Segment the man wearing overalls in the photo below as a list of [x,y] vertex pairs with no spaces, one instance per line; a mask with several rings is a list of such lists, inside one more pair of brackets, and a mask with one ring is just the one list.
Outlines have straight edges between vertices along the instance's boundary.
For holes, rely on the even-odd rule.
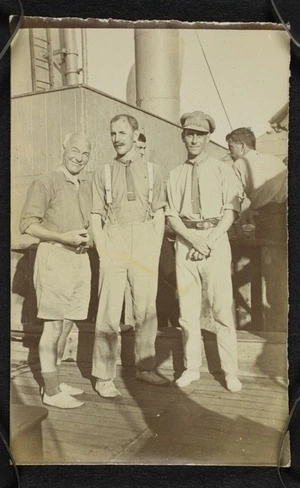
[[226,386],[229,391],[236,392],[243,388],[237,376],[237,343],[233,312],[233,303],[231,273],[231,252],[227,232],[240,211],[240,202],[238,196],[238,182],[231,166],[208,155],[206,150],[209,140],[209,136],[215,129],[215,122],[209,115],[197,111],[181,116],[181,124],[183,129],[182,138],[187,150],[187,159],[184,163],[171,171],[167,185],[168,204],[166,214],[170,225],[177,235],[176,244],[176,271],[180,311],[179,321],[183,332],[184,356],[186,370],[176,382],[177,386],[183,387],[200,378],[199,368],[201,364],[201,328],[200,317],[204,291],[215,322],[218,350],[222,369],[225,375]]
[[97,378],[95,389],[102,397],[114,397],[120,394],[113,382],[115,378],[119,327],[126,284],[128,279],[131,289],[135,327],[136,378],[159,386],[168,382],[155,372],[155,341],[157,329],[156,302],[159,257],[164,229],[164,211],[165,201],[163,183],[159,168],[155,165],[141,160],[135,144],[139,134],[136,118],[125,114],[114,116],[110,123],[111,139],[118,156],[110,163],[103,165],[95,174],[93,185],[93,197],[92,224],[94,239],[100,261],[99,282],[99,304],[96,322],[92,375]]

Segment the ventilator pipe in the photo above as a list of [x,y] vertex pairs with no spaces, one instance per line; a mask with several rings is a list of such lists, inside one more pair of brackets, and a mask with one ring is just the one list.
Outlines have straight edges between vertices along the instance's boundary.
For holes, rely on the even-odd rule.
[[135,53],[136,75],[136,103],[138,107],[142,109],[176,123],[179,121],[179,111],[180,107],[179,102],[180,81],[179,50],[179,37],[178,30],[174,29],[135,29]]
[[78,57],[78,53],[76,43],[76,31],[73,29],[64,29],[64,42],[65,64],[65,71],[66,81],[67,85],[77,85],[79,82]]

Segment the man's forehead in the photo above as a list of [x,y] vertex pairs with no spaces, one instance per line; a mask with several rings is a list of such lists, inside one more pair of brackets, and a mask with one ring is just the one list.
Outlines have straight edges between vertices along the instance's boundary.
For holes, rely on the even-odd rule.
[[129,123],[129,122],[126,117],[121,117],[121,118],[116,121],[115,121],[111,123],[111,127],[115,127],[115,126],[127,128],[129,126],[131,127]]
[[184,129],[184,134],[194,134],[201,135],[205,136],[203,135],[208,135],[208,132],[206,132],[199,130],[195,129],[191,129],[187,128],[189,129]]
[[68,146],[85,146],[89,148],[91,147],[91,143],[90,142],[86,137],[78,135],[75,135],[71,137],[68,143]]

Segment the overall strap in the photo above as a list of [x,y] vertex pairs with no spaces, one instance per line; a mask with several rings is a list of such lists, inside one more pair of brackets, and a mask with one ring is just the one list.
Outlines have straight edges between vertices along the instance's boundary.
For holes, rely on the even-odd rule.
[[149,186],[148,201],[149,205],[151,205],[153,201],[153,194],[154,178],[154,174],[153,163],[149,162],[147,162],[147,166],[148,178]]
[[153,200],[153,196],[154,176],[154,168],[153,163],[149,162],[147,162],[148,183],[149,187],[148,192],[148,204],[146,214],[145,221],[153,219],[152,204]]
[[117,222],[112,208],[112,181],[111,168],[109,163],[108,163],[104,165],[104,175],[105,179],[104,183],[105,189],[106,214],[105,218],[103,220],[105,225],[109,220],[114,223],[116,223]]

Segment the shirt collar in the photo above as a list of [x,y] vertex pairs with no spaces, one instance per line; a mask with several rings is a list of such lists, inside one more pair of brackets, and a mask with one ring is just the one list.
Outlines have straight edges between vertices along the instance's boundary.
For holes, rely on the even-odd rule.
[[61,171],[64,175],[66,179],[66,181],[69,181],[75,184],[76,184],[76,180],[79,181],[84,181],[88,180],[88,178],[87,174],[83,173],[80,173],[76,175],[71,175],[64,165],[62,165],[59,167],[59,171]]
[[204,162],[208,159],[208,155],[206,150],[202,151],[195,159],[191,160],[187,159],[185,163],[188,164],[194,165],[195,164],[199,164]]
[[133,147],[132,150],[131,150],[122,157],[117,157],[116,156],[115,161],[122,163],[124,165],[128,162],[126,161],[130,161],[133,163],[139,160],[140,158],[139,154],[137,152]]

